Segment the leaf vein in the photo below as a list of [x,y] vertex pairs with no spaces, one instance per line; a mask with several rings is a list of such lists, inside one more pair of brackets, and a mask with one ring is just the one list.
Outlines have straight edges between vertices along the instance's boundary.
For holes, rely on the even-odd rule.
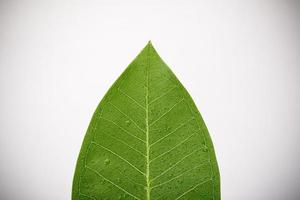
[[126,159],[121,156],[115,152],[105,147],[100,144],[97,143],[93,141],[92,143],[99,147],[100,147],[111,153],[119,158],[128,164],[133,168],[140,173],[145,176],[145,173],[144,173],[140,170],[134,165]]
[[80,192],[79,195],[86,197],[90,199],[97,200],[95,197],[88,195],[85,194]]
[[169,180],[162,183],[156,185],[151,188],[151,189],[161,186],[170,182],[177,179],[178,178],[191,171],[204,165],[208,163],[205,163],[207,162],[203,163],[194,167],[190,169],[185,171]]
[[183,123],[177,127],[172,131],[166,135],[162,137],[150,145],[151,148],[153,146],[164,139],[170,135],[174,133],[179,129],[187,124],[195,118],[193,116],[192,118]]
[[181,198],[187,194],[192,191],[199,186],[204,184],[210,181],[212,181],[212,179],[208,179],[210,180],[206,180],[197,184],[189,189],[181,195],[174,200],[177,200]]
[[144,133],[146,133],[146,131],[139,126],[132,118],[118,108],[117,106],[110,102],[108,102],[109,104],[113,106],[116,110],[125,116],[131,121],[135,124],[136,127]]
[[173,110],[177,105],[183,101],[184,101],[184,98],[181,99],[181,100],[176,103],[169,109],[163,114],[151,123],[149,126],[151,126],[156,123],[167,114]]
[[146,68],[146,88],[145,86],[146,92],[145,98],[146,110],[145,120],[146,128],[146,150],[147,154],[146,161],[146,184],[147,182],[146,190],[146,194],[147,200],[149,200],[151,199],[150,182],[150,169],[149,156],[150,152],[149,141],[149,105],[148,101],[149,93],[149,72],[150,62],[149,51],[150,46],[149,45],[147,53],[147,58],[148,64]]
[[183,144],[193,136],[197,133],[196,132],[192,134],[182,141],[167,151],[166,151],[163,153],[157,156],[151,160],[150,159],[150,163],[163,156],[166,154],[171,152],[175,149]]
[[131,100],[137,105],[142,108],[142,109],[146,111],[146,108],[138,102],[132,97],[127,94],[124,92],[119,88],[118,87],[118,91],[122,94],[129,98]]
[[140,151],[136,149],[124,141],[111,135],[109,135],[105,133],[102,133],[105,135],[112,138],[117,141],[118,141],[123,144],[125,145],[136,152],[144,157],[145,157],[147,156]]
[[111,120],[101,117],[100,118],[109,122],[120,128],[122,130],[129,135],[135,138],[136,139],[137,139],[142,142],[145,143],[147,143],[145,141],[136,136],[132,134],[128,131],[119,125],[115,122]]
[[171,88],[165,92],[165,93],[154,99],[149,103],[149,105],[155,102],[156,101],[157,101],[168,94],[176,88],[179,86],[175,86]]
[[90,167],[86,166],[85,167],[96,174],[100,177],[107,181],[108,182],[112,185],[116,187],[122,191],[126,193],[136,199],[140,200],[141,199],[137,197],[120,186],[116,184],[112,181],[105,177],[96,170]]
[[169,171],[175,167],[185,159],[196,152],[200,150],[201,149],[197,149],[193,151],[187,155],[182,158],[170,167],[157,176],[150,180],[152,181],[149,182],[152,182],[158,178],[165,174]]

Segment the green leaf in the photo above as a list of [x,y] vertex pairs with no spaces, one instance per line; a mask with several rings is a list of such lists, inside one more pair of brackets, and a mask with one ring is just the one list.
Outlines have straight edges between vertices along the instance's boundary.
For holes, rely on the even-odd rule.
[[80,200],[125,199],[158,200],[163,199],[220,200],[220,184],[218,168],[212,143],[209,134],[200,114],[189,94],[156,52],[150,42],[127,68],[109,90],[94,113],[80,151],[73,183],[72,200]]

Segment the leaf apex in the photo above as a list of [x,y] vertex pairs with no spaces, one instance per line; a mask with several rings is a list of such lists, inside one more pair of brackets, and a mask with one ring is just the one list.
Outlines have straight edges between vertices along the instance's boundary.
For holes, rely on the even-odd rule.
[[146,47],[150,48],[154,48],[151,40],[149,40],[146,46]]

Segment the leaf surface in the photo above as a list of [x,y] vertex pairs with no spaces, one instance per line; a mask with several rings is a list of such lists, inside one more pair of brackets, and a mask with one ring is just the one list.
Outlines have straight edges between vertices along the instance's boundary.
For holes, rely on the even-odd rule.
[[130,199],[153,200],[171,199],[208,200],[220,200],[220,184],[218,168],[212,143],[207,129],[201,116],[189,94],[156,52],[150,42],[127,68],[109,90],[95,111],[83,142],[77,163],[73,183],[72,200]]

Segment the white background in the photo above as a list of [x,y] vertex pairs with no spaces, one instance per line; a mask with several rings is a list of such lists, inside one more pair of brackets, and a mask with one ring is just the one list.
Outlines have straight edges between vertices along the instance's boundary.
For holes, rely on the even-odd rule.
[[83,1],[7,1],[0,2],[0,181],[0,197],[4,200],[66,200],[71,198],[72,180],[76,161],[83,138],[91,117],[97,105],[112,84],[150,39],[161,56],[170,67],[190,93],[203,116],[214,143],[220,169],[223,200],[293,200],[300,199],[299,147],[300,137],[300,29],[299,18],[300,4],[295,1],[153,1]]

